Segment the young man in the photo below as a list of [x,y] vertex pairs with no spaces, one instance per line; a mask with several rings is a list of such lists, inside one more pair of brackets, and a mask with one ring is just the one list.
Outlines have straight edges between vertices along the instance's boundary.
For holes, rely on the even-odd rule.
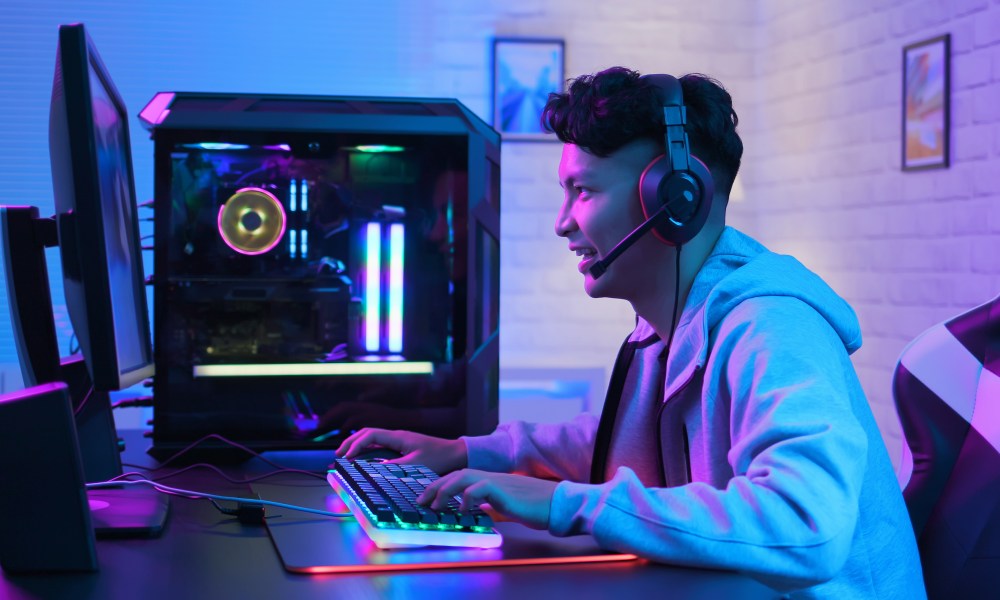
[[604,547],[668,563],[741,571],[783,591],[796,591],[804,597],[857,598],[918,598],[924,595],[919,560],[905,506],[879,432],[848,355],[861,344],[860,327],[853,310],[818,277],[790,257],[773,254],[744,234],[725,226],[725,207],[743,153],[730,96],[717,82],[696,74],[680,78],[691,154],[707,165],[715,189],[694,237],[681,243],[659,228],[635,237],[623,253],[611,251],[656,212],[640,194],[640,181],[652,161],[665,152],[664,76],[644,77],[621,67],[574,79],[567,93],[551,95],[542,120],[565,143],[558,172],[564,195],[555,230],[582,259],[579,266],[589,296],[622,298],[633,305],[638,323],[619,353],[601,421],[588,414],[562,425],[505,424],[489,436],[442,440],[413,433],[366,429],[348,437],[337,453],[349,457],[374,444],[401,451],[399,462],[418,462],[449,474],[430,486],[420,501],[437,507],[459,494],[466,505],[487,504],[498,515],[561,535],[589,533]]

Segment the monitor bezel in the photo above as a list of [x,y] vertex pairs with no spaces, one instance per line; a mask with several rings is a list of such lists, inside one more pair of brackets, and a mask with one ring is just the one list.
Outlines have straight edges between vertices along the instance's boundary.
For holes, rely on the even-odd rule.
[[[67,309],[96,390],[115,391],[134,385],[155,374],[138,219],[127,109],[93,42],[80,23],[59,27],[59,44],[50,118],[50,147],[54,196]],[[119,363],[115,328],[122,326],[114,321],[105,239],[106,234],[102,213],[98,158],[93,119],[93,99],[90,76],[91,68],[101,82],[121,120],[123,161],[126,183],[132,206],[128,237],[129,251],[132,257],[133,300],[144,360],[138,367],[123,370]]]

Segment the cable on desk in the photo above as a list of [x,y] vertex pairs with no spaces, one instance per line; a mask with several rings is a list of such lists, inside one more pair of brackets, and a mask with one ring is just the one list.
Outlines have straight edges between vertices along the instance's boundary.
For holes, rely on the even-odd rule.
[[[148,471],[156,471],[164,468],[170,463],[191,450],[200,444],[210,439],[216,439],[237,449],[242,450],[268,464],[278,469],[285,469],[285,467],[264,457],[259,453],[254,451],[248,447],[237,442],[228,439],[218,434],[207,434],[169,457],[157,467],[149,468]],[[325,472],[322,474],[305,471],[304,472],[325,479]]]
[[158,491],[183,496],[194,499],[222,500],[244,504],[270,506],[336,518],[353,517],[351,513],[338,513],[266,500],[219,495],[170,487],[148,479],[138,480],[112,480],[101,482],[84,484],[87,489],[96,489],[126,485],[138,485],[142,484],[149,485]]
[[[208,463],[197,463],[176,470],[166,474],[154,477],[150,477],[143,473],[132,472],[132,474],[136,474],[155,481],[161,481],[175,476],[196,468],[203,468],[211,470],[230,483],[239,484],[251,483],[280,474],[289,473],[301,474],[320,479],[325,481],[325,476],[321,474],[300,469],[288,468],[281,468],[264,474],[242,479],[236,479],[229,476],[216,466]],[[128,463],[121,463],[125,466],[148,471],[153,471],[158,470]]]
[[95,386],[90,386],[89,390],[85,395],[80,403],[73,412],[74,416],[76,416],[80,414],[91,397],[95,391]]

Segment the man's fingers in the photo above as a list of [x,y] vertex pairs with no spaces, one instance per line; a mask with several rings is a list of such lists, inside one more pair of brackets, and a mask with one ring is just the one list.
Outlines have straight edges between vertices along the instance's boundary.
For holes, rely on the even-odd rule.
[[421,461],[418,455],[418,452],[414,451],[397,458],[383,460],[383,464],[399,464],[406,465],[421,464]]
[[349,459],[352,458],[365,449],[375,445],[386,447],[398,451],[398,444],[389,431],[371,428],[366,428],[348,437],[340,447],[345,450],[342,456]]
[[471,484],[461,494],[462,499],[459,510],[462,511],[469,511],[481,505],[489,499],[492,488],[491,481],[487,479],[483,479]]
[[466,489],[482,479],[482,472],[465,469],[444,476],[429,485],[417,500],[419,504],[427,505],[436,510],[443,510],[454,496],[463,494]]

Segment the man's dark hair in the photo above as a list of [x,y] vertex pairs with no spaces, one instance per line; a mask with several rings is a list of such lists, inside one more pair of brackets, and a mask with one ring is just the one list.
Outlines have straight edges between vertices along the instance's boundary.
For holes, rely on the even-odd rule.
[[[663,148],[665,128],[662,113],[662,106],[656,86],[640,78],[639,73],[623,67],[613,67],[592,75],[583,75],[571,81],[568,92],[550,94],[542,115],[542,124],[547,130],[555,133],[562,142],[573,144],[598,157],[607,157],[631,141],[645,138],[654,140]],[[710,169],[717,189],[728,194],[740,165],[744,145],[735,130],[739,120],[732,106],[732,98],[719,82],[703,74],[689,74],[679,78],[687,113],[687,124],[685,129],[688,134],[691,153],[703,161]]]

